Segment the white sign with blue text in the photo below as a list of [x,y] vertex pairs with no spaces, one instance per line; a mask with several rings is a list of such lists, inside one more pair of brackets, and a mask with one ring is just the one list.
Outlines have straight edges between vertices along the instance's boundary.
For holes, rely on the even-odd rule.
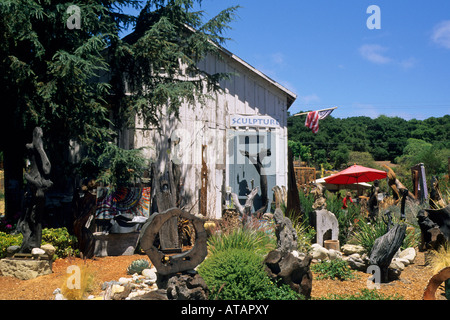
[[249,116],[235,115],[231,115],[230,118],[230,126],[233,127],[255,127],[272,128],[276,128],[280,127],[280,125],[279,121],[269,116]]

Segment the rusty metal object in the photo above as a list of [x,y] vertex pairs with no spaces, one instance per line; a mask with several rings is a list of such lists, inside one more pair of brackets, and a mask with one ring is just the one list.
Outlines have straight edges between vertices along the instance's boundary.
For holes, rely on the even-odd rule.
[[[140,236],[140,241],[141,247],[148,256],[160,275],[168,275],[193,269],[203,261],[207,254],[207,234],[205,229],[203,220],[185,211],[178,208],[172,208],[160,213],[156,213],[149,218],[147,222],[142,228]],[[164,223],[173,218],[180,218],[180,217],[191,221],[196,233],[196,238],[192,249],[186,252],[176,255],[169,256],[160,251],[154,244],[155,239]]]
[[435,294],[437,289],[440,285],[440,284],[448,279],[450,279],[450,267],[446,267],[440,271],[430,279],[426,288],[424,292],[423,299],[424,300],[436,300]]

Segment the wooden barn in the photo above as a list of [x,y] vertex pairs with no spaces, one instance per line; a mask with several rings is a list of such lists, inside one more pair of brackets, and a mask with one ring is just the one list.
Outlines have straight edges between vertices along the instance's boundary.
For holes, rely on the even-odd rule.
[[[211,218],[220,218],[228,192],[237,193],[240,202],[244,203],[247,195],[253,188],[259,187],[254,203],[254,211],[264,206],[265,198],[262,193],[267,193],[268,202],[266,212],[270,211],[270,204],[273,200],[273,186],[287,186],[287,111],[296,98],[295,94],[222,47],[221,52],[223,59],[211,56],[200,63],[200,68],[209,73],[227,72],[235,74],[231,79],[220,82],[224,93],[218,93],[204,105],[183,105],[180,111],[179,121],[169,117],[161,123],[161,131],[144,129],[137,118],[134,127],[121,136],[120,146],[126,148],[150,147],[145,149],[145,154],[154,164],[157,172],[163,175],[167,172],[170,161],[177,165],[181,174],[180,193],[183,200],[182,206],[193,213],[201,213]],[[267,183],[267,187],[261,188],[262,179]],[[260,167],[253,165],[258,159],[261,163]]]

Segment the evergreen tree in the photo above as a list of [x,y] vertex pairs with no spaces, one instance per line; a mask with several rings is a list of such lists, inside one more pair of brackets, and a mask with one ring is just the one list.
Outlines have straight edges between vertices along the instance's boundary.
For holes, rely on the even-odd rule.
[[[56,189],[67,184],[65,177],[72,175],[74,168],[68,165],[70,156],[69,146],[79,145],[83,147],[85,157],[82,162],[85,172],[95,173],[103,163],[98,162],[107,142],[113,141],[124,125],[137,114],[144,119],[146,125],[158,125],[161,107],[164,103],[175,116],[182,101],[190,101],[210,90],[217,90],[221,75],[208,75],[197,68],[197,62],[208,54],[218,53],[217,46],[227,40],[223,35],[237,8],[226,9],[206,23],[202,23],[202,12],[193,12],[194,0],[151,0],[147,2],[138,18],[122,13],[125,7],[143,8],[138,0],[94,0],[69,3],[63,0],[1,0],[0,6],[0,94],[2,105],[0,150],[4,156],[7,215],[10,217],[20,210],[20,196],[22,188],[24,161],[24,147],[30,138],[33,128],[38,125],[43,128],[46,150],[52,165],[52,178]],[[120,32],[131,25],[135,26],[135,33],[126,39],[119,39]],[[69,10],[69,5],[76,5],[80,13]],[[73,29],[73,19],[78,19],[80,24]],[[110,113],[115,113],[114,122],[110,118]],[[183,77],[182,70],[190,77]]]

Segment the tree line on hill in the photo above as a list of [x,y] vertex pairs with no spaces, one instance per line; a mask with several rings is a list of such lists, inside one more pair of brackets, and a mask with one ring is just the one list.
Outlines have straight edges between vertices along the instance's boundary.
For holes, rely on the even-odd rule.
[[421,162],[425,164],[428,174],[437,175],[448,174],[448,157],[450,157],[450,143],[448,136],[450,129],[450,114],[437,118],[433,117],[423,120],[407,120],[397,117],[388,117],[383,115],[374,119],[364,116],[344,118],[335,118],[331,115],[320,121],[320,127],[317,135],[305,126],[305,117],[288,117],[288,133],[289,145],[293,152],[294,156],[317,168],[322,166],[326,169],[341,169],[355,162],[364,165],[369,165],[376,161],[390,161],[406,168]]

